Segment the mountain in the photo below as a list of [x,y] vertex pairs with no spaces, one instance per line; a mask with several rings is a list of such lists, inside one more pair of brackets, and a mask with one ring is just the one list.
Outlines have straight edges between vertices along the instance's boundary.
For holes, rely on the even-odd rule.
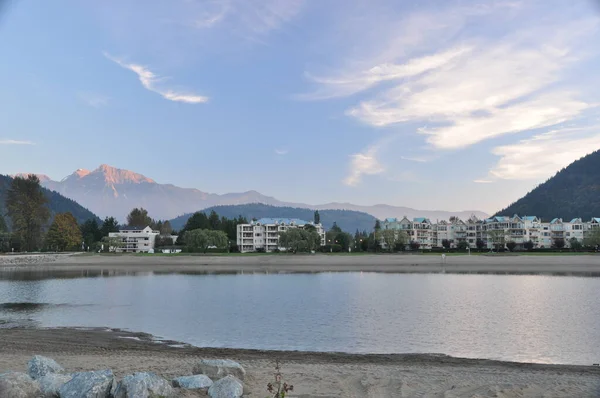
[[[48,200],[48,204],[52,217],[57,213],[68,212],[72,213],[80,224],[89,219],[95,219],[100,221],[97,216],[74,201],[48,189],[43,188],[44,194]],[[4,175],[0,175],[0,211],[2,214],[6,214],[6,206],[5,202],[6,198],[6,193],[11,184],[12,178]]]
[[[312,221],[314,217],[314,210],[305,208],[298,208],[274,206],[257,203],[252,204],[221,206],[217,206],[202,210],[208,215],[213,209],[220,216],[231,218],[242,216],[249,220],[255,218],[259,219],[264,217],[281,218],[296,218],[308,221]],[[328,231],[335,221],[343,231],[354,233],[357,229],[360,231],[371,231],[375,224],[376,219],[372,215],[362,212],[347,210],[319,210],[320,218],[322,224]],[[176,231],[182,229],[192,213],[177,217],[169,222]]]
[[522,198],[499,212],[498,215],[511,215],[516,214],[537,216],[547,221],[557,217],[569,220],[580,217],[587,221],[593,217],[600,217],[600,149],[574,162],[534,189]]
[[171,219],[183,214],[190,213],[215,206],[259,203],[277,206],[311,209],[349,210],[367,213],[381,219],[388,217],[427,217],[433,220],[446,219],[452,216],[467,218],[472,214],[481,217],[488,217],[485,213],[477,211],[452,212],[444,211],[426,211],[386,205],[363,206],[346,203],[330,203],[322,205],[314,205],[287,202],[253,191],[238,193],[217,194],[204,192],[194,188],[183,188],[170,184],[160,184],[145,176],[131,171],[115,168],[104,164],[92,171],[80,169],[60,181],[55,181],[44,175],[39,175],[44,187],[57,192],[80,203],[102,217],[114,216],[123,221],[133,207],[144,207],[154,219]]

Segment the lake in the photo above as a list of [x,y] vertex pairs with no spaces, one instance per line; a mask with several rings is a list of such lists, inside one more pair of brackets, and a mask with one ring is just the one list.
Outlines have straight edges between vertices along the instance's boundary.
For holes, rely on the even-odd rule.
[[133,275],[87,276],[83,273],[76,277],[57,274],[40,277],[3,271],[0,275],[0,328],[18,325],[45,327],[73,326],[118,328],[149,333],[167,339],[185,342],[196,346],[286,350],[335,351],[354,353],[441,353],[459,357],[482,358],[539,363],[588,364],[600,362],[600,278],[563,276],[351,273],[279,274],[233,274],[221,275],[140,273]]

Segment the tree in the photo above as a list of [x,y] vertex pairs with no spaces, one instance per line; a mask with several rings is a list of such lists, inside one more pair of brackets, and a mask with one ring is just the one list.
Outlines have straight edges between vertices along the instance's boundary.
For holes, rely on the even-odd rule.
[[574,237],[569,240],[569,242],[570,248],[575,251],[581,250],[583,246],[582,243],[576,238]]
[[485,242],[481,239],[477,239],[476,242],[476,246],[478,250],[481,250],[485,248],[486,246]]
[[445,249],[449,249],[451,246],[451,241],[447,239],[443,239],[442,241],[442,245]]
[[198,229],[209,229],[209,223],[208,218],[205,213],[201,212],[196,212],[188,219],[182,231],[182,232],[186,231],[190,231]]
[[392,251],[394,250],[397,242],[396,231],[390,229],[386,229],[380,232],[382,237],[383,243],[385,243],[387,250],[391,252]]
[[564,248],[565,244],[565,240],[561,238],[557,238],[553,240],[553,247],[557,249],[561,249]]
[[84,242],[87,247],[93,247],[95,243],[100,241],[102,238],[102,233],[97,221],[94,219],[90,219],[83,223],[80,227],[82,237]]
[[0,233],[9,231],[8,230],[8,228],[4,218],[2,214],[0,214]]
[[500,251],[501,248],[504,248],[505,244],[505,233],[503,229],[498,229],[500,230],[490,230],[486,231],[486,233],[489,237],[491,240],[493,245],[496,249],[496,251]]
[[21,241],[22,250],[31,251],[39,249],[42,239],[42,232],[47,223],[50,216],[50,212],[47,206],[47,200],[42,190],[38,177],[34,175],[30,175],[26,178],[22,177],[15,177],[12,181],[11,185],[6,194],[6,205],[12,225],[13,232]]
[[168,222],[168,220],[164,222],[159,230],[160,231],[160,235],[171,235],[173,231],[173,230],[169,220]]
[[58,251],[75,250],[81,247],[82,241],[82,236],[76,219],[71,213],[67,212],[68,213],[60,213],[56,215],[46,235],[46,247]]
[[534,245],[533,241],[529,240],[525,242],[524,243],[523,245],[525,249],[530,251],[531,250],[533,249],[535,245]]
[[596,228],[596,229],[589,231],[586,235],[584,239],[584,245],[588,247],[594,248],[598,248],[599,245],[600,247],[600,228]]
[[146,228],[144,227],[150,226],[155,222],[148,216],[148,212],[143,208],[134,208],[127,217],[127,223],[129,227]]
[[468,242],[464,240],[460,240],[457,245],[457,249],[460,251],[466,251],[470,246]]
[[512,241],[508,241],[506,244],[506,246],[510,252],[513,252],[515,249],[517,245],[516,242]]
[[334,222],[330,230],[330,232],[338,233],[342,232],[341,228],[339,227],[335,221]]
[[314,224],[320,224],[320,215],[318,210],[317,209],[314,213]]
[[221,220],[218,215],[213,209],[208,217],[209,226],[211,230],[219,230],[221,226]]
[[419,250],[420,246],[421,246],[419,242],[415,241],[411,241],[410,244],[410,249],[414,251]]
[[100,233],[102,237],[106,237],[112,232],[118,232],[119,230],[119,225],[117,221],[114,217],[106,217],[103,222],[102,226],[100,228]]
[[381,222],[377,219],[375,223],[374,230],[377,232],[381,230]]
[[452,216],[449,218],[449,222],[452,223],[457,221],[460,219],[456,216]]
[[226,234],[222,231],[217,231],[202,229],[198,229],[185,232],[185,239],[186,249],[191,252],[206,252],[208,248],[215,247],[219,249],[227,248],[229,240]]
[[102,244],[104,251],[109,252],[116,252],[118,251],[125,246],[125,241],[124,243],[123,238],[117,237],[112,237],[106,236],[102,238]]

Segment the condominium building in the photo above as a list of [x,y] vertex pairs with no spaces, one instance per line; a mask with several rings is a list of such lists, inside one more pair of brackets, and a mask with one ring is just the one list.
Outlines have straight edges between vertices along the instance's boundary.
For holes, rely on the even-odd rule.
[[109,238],[116,238],[119,240],[115,244],[115,246],[110,248],[110,251],[123,252],[129,252],[133,253],[140,252],[153,252],[155,244],[156,237],[160,234],[159,231],[153,231],[151,227],[148,226],[144,228],[132,227],[125,227],[117,232],[113,232],[109,233]]
[[592,218],[590,222],[585,222],[579,217],[566,222],[559,218],[554,219],[547,223],[542,222],[537,216],[515,216],[496,216],[481,220],[472,215],[466,222],[455,217],[450,221],[443,220],[433,223],[424,218],[415,218],[411,221],[405,217],[399,220],[395,218],[385,219],[382,223],[382,229],[391,229],[406,232],[410,242],[414,241],[420,243],[422,248],[443,247],[445,241],[449,243],[451,247],[457,247],[462,240],[473,248],[480,246],[491,249],[499,245],[504,245],[508,242],[514,242],[519,250],[524,248],[527,242],[532,242],[534,248],[548,248],[556,246],[559,240],[568,249],[573,238],[582,243],[587,234],[595,229],[600,229],[600,218]]
[[247,224],[239,224],[237,227],[237,244],[240,252],[253,252],[261,250],[268,252],[286,249],[279,246],[279,233],[287,231],[290,228],[304,228],[311,225],[321,237],[321,246],[325,246],[325,231],[321,224],[316,224],[313,222],[309,222],[298,219],[278,218],[263,218]]

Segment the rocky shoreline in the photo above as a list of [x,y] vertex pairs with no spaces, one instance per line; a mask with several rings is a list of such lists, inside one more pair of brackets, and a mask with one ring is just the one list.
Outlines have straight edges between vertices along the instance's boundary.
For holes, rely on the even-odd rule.
[[69,373],[52,358],[36,355],[27,364],[28,373],[16,372],[0,373],[0,397],[23,398],[117,398],[168,397],[189,396],[192,392],[205,393],[211,398],[237,398],[242,397],[244,390],[243,382],[246,372],[240,364],[231,360],[215,359],[202,359],[193,367],[191,375],[181,376],[169,381],[151,372],[138,372],[124,376],[119,382],[111,369]]

